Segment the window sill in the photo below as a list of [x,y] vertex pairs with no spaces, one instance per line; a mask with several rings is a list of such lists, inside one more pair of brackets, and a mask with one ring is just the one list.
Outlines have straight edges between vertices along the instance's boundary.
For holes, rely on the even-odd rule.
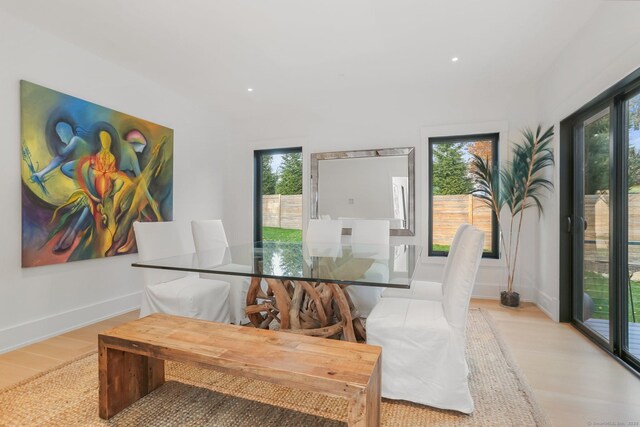
[[[505,268],[504,259],[487,258],[483,258],[480,263],[480,267],[483,268],[501,269]],[[421,264],[426,265],[444,265],[446,262],[447,256],[422,256],[421,259]]]

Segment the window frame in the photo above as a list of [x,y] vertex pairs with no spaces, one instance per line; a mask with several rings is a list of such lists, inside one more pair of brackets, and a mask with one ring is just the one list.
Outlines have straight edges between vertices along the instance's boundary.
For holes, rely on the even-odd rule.
[[[449,251],[433,251],[433,183],[433,148],[434,144],[465,142],[473,140],[491,140],[492,162],[492,166],[494,170],[498,170],[499,162],[499,147],[500,131],[494,131],[496,132],[429,137],[427,142],[428,146],[428,224],[427,222],[428,232],[427,251],[429,257],[444,257],[448,256]],[[500,259],[498,219],[493,211],[492,213],[492,227],[491,250],[483,253],[482,257],[489,259]]]
[[[253,219],[253,232],[254,242],[262,241],[262,188],[262,156],[267,155],[280,155],[292,153],[300,153],[304,168],[304,162],[303,147],[297,146],[298,147],[293,147],[266,149],[258,149],[254,150],[254,180],[253,203],[254,212]],[[304,192],[304,173],[303,175],[303,194]]]

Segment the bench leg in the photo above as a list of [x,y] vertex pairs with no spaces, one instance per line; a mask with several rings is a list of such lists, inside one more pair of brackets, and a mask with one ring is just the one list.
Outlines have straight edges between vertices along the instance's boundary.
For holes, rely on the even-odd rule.
[[379,358],[369,381],[367,388],[362,390],[359,394],[355,396],[349,401],[348,416],[347,422],[349,427],[376,427],[380,426],[381,381],[381,362]]
[[110,348],[100,341],[99,346],[99,416],[103,419],[108,419],[164,383],[164,360],[148,357]]

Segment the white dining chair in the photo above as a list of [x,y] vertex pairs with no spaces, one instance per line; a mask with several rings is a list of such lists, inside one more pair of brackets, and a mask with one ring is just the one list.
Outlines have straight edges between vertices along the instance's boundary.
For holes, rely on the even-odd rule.
[[315,219],[310,219],[306,230],[305,241],[312,243],[317,243],[340,244],[342,236],[342,220],[337,220]]
[[[228,282],[201,279],[196,273],[146,268],[144,272],[144,283],[143,294],[140,312],[141,317],[157,312],[212,321],[229,323],[229,312],[228,303],[230,286]],[[137,244],[139,260],[145,261],[192,253],[193,249],[193,243],[186,225],[173,221],[168,222],[134,222],[133,226]]]
[[383,351],[382,366],[382,396],[391,399],[400,399],[440,408],[469,413],[473,412],[474,406],[468,383],[469,370],[465,356],[466,336],[465,332],[469,302],[483,251],[484,233],[473,227],[467,227],[460,237],[459,248],[452,259],[452,268],[444,283],[444,296],[442,301],[419,300],[404,298],[383,298],[367,318],[367,344],[382,346]]
[[[363,274],[365,279],[381,283],[385,283],[389,281],[389,239],[390,223],[386,220],[354,220],[352,224],[351,244],[356,252],[370,248],[378,247],[380,254],[368,270]],[[360,316],[366,318],[376,305],[380,299],[381,295],[385,288],[370,286],[361,286],[353,285],[345,288]]]
[[352,244],[385,245],[389,246],[390,239],[389,235],[390,228],[390,224],[388,220],[353,220],[352,226],[351,241]]
[[443,297],[443,285],[450,272],[452,265],[451,261],[459,247],[460,237],[465,229],[471,225],[463,222],[457,229],[452,241],[449,252],[446,259],[442,276],[442,280],[438,282],[434,281],[413,281],[409,289],[387,288],[382,292],[381,298],[406,298],[441,301]]
[[[196,252],[199,258],[200,262],[207,265],[224,264],[227,269],[238,271],[251,272],[251,266],[228,264],[224,258],[225,252],[228,248],[228,242],[222,221],[213,219],[215,220],[195,220],[191,221],[191,229],[195,246]],[[230,322],[236,324],[241,324],[248,323],[248,319],[245,312],[246,304],[246,296],[250,283],[250,277],[201,273],[200,277],[204,279],[215,280],[222,280],[230,283],[229,302]]]
[[312,257],[332,258],[334,259],[342,254],[342,247],[341,243],[342,237],[342,220],[311,219],[308,223],[304,239],[303,252],[304,259],[309,263],[313,263]]

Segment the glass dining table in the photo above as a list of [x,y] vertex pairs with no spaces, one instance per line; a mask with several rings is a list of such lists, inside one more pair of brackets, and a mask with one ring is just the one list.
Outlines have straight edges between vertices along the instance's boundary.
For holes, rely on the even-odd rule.
[[257,242],[250,244],[218,248],[210,251],[186,254],[166,258],[135,262],[131,266],[138,267],[224,275],[245,276],[251,278],[246,297],[246,314],[251,323],[258,328],[279,327],[280,330],[312,336],[340,338],[351,342],[366,340],[365,326],[352,299],[346,290],[348,286],[368,287],[373,292],[381,293],[381,288],[409,288],[421,253],[421,246],[403,244],[392,245],[337,244],[290,242]]

